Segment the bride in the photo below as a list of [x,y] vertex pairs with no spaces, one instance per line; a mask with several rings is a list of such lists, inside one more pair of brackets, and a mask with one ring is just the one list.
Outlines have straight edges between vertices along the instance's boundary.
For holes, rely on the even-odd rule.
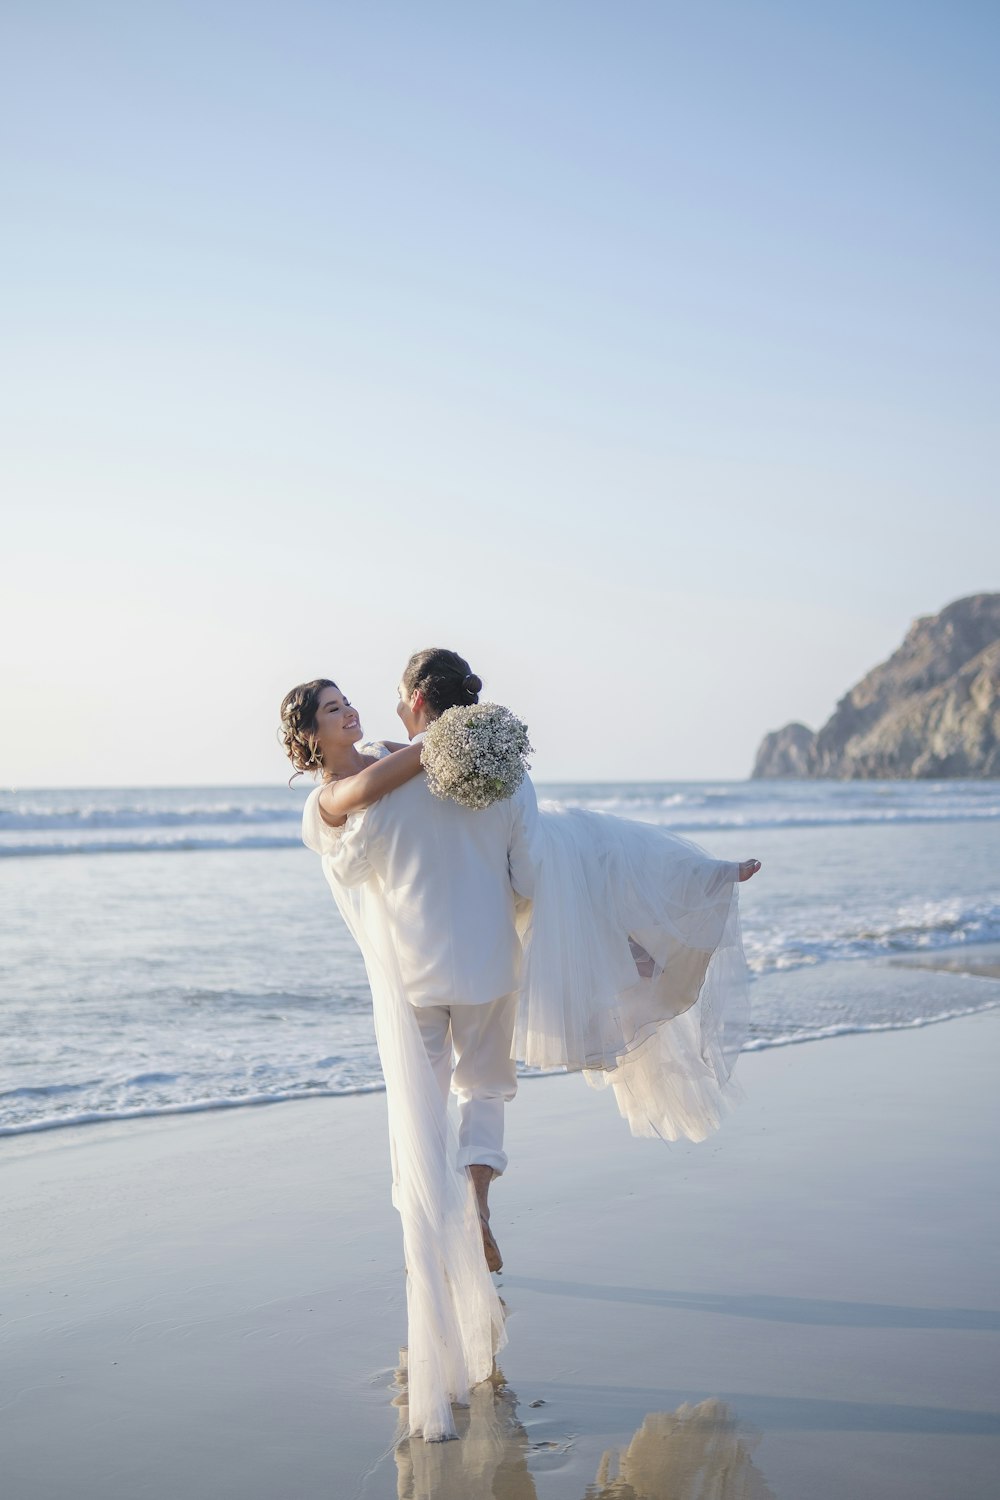
[[[519,929],[523,949],[513,1052],[526,1065],[582,1071],[594,1086],[610,1085],[633,1134],[699,1140],[716,1128],[747,1025],[746,969],[738,925],[736,888],[760,869],[759,861],[721,862],[668,830],[603,814],[551,806],[540,811],[533,837],[533,901],[523,904]],[[359,715],[334,681],[321,679],[293,688],[281,705],[281,738],[296,772],[313,771],[323,778],[304,805],[303,840],[320,855],[340,911],[364,954],[372,989],[375,1025],[389,1108],[394,1200],[402,1216],[408,1273],[411,1430],[431,1439],[455,1434],[449,1398],[465,1399],[469,1386],[489,1375],[495,1350],[504,1342],[502,1311],[486,1269],[476,1203],[466,1173],[457,1168],[457,1148],[394,948],[391,914],[377,879],[347,886],[338,875],[339,852],[362,823],[365,810],[421,772],[422,744],[364,743]],[[402,677],[398,712],[411,738],[421,735],[447,709],[476,702],[482,683],[454,653],[433,651],[413,657]],[[425,695],[427,661],[447,657],[450,693]]]

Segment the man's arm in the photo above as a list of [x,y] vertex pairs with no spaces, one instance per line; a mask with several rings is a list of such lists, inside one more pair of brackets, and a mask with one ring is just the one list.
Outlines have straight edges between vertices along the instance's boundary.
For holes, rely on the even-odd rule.
[[531,780],[526,776],[512,799],[512,815],[508,846],[508,860],[510,883],[516,895],[529,900],[533,899],[536,867],[539,855],[539,818],[536,794]]

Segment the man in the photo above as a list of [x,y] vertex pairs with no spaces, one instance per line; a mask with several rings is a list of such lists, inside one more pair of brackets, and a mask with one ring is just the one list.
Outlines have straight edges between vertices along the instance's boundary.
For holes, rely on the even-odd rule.
[[[537,806],[533,787],[526,777],[515,797],[476,811],[432,795],[422,774],[394,790],[350,822],[329,865],[337,881],[350,888],[374,877],[380,882],[389,931],[406,998],[412,1007],[445,1104],[452,1090],[459,1099],[459,1165],[467,1168],[475,1186],[487,1267],[499,1271],[503,1260],[489,1224],[489,1185],[508,1165],[503,1147],[504,1106],[517,1090],[512,1051],[521,947],[515,925],[516,900],[532,898]],[[412,742],[420,740],[429,723],[460,700],[461,682],[481,685],[458,655],[435,648],[412,657],[401,684],[398,711]]]

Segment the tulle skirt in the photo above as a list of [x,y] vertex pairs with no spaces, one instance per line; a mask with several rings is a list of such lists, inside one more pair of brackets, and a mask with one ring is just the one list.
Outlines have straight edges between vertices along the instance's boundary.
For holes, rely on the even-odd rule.
[[518,1059],[532,1066],[582,1071],[594,1087],[612,1086],[620,1110],[634,1135],[701,1140],[717,1127],[731,1087],[732,1068],[747,1034],[749,1012],[746,969],[738,917],[738,865],[714,859],[694,844],[662,828],[604,814],[552,805],[540,811],[540,851],[533,908],[522,933],[525,946],[516,1045]]

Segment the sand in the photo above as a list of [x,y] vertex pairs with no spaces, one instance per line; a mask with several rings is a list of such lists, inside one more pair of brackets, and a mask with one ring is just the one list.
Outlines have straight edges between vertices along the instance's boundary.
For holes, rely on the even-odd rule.
[[809,1043],[744,1056],[739,1071],[747,1097],[717,1137],[699,1146],[632,1141],[609,1096],[567,1077],[527,1080],[509,1114],[510,1172],[493,1190],[494,1223],[507,1263],[499,1279],[511,1317],[497,1382],[477,1389],[457,1443],[396,1442],[402,1407],[393,1374],[406,1326],[399,1225],[389,1202],[384,1097],[373,1095],[93,1126],[6,1139],[0,1152],[4,1223],[1,1284],[0,1489],[6,1500],[296,1500],[300,1497],[545,1500],[856,1500],[982,1500],[1000,1488],[1000,1292],[997,1273],[1000,1010],[939,1025]]

